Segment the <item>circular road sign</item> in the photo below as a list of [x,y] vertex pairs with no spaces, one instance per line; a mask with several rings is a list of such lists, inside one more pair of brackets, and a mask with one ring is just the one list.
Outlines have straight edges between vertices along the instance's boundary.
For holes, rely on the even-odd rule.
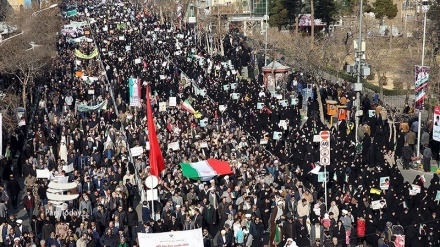
[[330,134],[330,132],[328,131],[321,131],[320,134],[321,140],[327,140],[329,138]]
[[149,189],[153,189],[154,188],[158,185],[158,181],[159,182],[157,177],[155,176],[149,175],[151,176],[148,176],[145,180],[145,184]]

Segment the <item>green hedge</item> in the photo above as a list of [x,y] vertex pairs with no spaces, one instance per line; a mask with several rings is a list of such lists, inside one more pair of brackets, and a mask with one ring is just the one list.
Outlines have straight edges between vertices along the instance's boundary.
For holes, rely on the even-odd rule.
[[[326,71],[327,72],[340,78],[352,83],[356,83],[357,82],[357,78],[343,71],[337,71],[336,69],[332,68],[327,68]],[[375,92],[380,92],[380,87],[369,82],[365,79],[361,79],[362,82],[364,87],[368,89],[372,90]],[[383,91],[384,95],[404,95],[406,94],[406,90],[392,90],[384,88]]]

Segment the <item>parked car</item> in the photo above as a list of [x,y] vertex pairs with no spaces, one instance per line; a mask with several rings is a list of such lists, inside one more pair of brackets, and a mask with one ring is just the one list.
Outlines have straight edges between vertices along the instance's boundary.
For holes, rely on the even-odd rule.
[[17,27],[15,26],[9,25],[3,22],[0,22],[0,35],[6,35],[14,32],[17,31]]

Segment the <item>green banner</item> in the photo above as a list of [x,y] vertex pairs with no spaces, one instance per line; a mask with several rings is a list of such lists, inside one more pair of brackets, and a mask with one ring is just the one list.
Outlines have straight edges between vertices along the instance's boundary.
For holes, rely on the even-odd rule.
[[72,10],[66,12],[66,17],[73,17],[77,15],[78,14],[77,9]]
[[121,24],[117,24],[117,29],[121,30],[122,29],[126,29],[126,23],[119,23]]
[[88,104],[81,103],[78,105],[77,106],[77,111],[80,112],[88,112],[97,110],[106,109],[107,107],[107,100],[105,100],[98,104],[99,105],[92,106],[86,105]]

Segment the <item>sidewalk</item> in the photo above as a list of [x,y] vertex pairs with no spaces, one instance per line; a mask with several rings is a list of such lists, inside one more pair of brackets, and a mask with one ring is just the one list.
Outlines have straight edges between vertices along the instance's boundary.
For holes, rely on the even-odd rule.
[[[435,173],[440,174],[440,167],[439,169],[437,160],[431,160],[431,173]],[[411,169],[413,168],[409,169],[416,172],[419,172],[424,173],[423,166],[423,165],[420,161],[418,168],[419,169]],[[403,168],[401,164],[401,162],[397,162],[399,169],[401,169],[402,170]]]

